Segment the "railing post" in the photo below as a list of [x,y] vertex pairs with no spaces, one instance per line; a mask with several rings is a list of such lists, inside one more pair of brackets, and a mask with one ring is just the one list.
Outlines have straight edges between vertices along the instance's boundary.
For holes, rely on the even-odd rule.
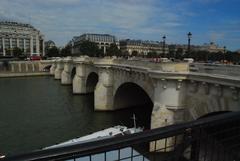
[[198,161],[199,159],[200,146],[201,136],[202,138],[201,133],[201,127],[196,127],[198,128],[192,129],[192,132],[191,137],[192,137],[191,141],[192,139],[191,144],[191,151],[190,160],[193,161]]

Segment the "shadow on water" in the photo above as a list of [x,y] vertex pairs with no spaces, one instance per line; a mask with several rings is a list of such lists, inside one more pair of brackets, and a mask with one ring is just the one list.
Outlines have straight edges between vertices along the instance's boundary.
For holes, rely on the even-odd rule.
[[134,112],[136,114],[138,126],[143,126],[149,128],[151,112],[152,108],[146,108],[147,105],[109,112],[94,112],[94,94],[80,95],[72,95],[72,86],[61,86],[60,81],[56,81],[51,77],[29,77],[27,78],[10,78],[0,79],[0,107],[1,111],[0,116],[0,153],[12,155],[13,154],[27,152],[78,137],[83,136],[96,131],[113,126],[121,124],[131,127],[133,126],[132,116]]

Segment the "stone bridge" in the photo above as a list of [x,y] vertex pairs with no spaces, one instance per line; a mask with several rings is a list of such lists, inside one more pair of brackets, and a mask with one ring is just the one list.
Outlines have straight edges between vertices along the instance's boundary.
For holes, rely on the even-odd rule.
[[239,92],[240,84],[240,66],[222,65],[199,64],[195,63],[191,64],[185,63],[156,63],[148,61],[116,59],[103,59],[84,57],[73,58],[69,57],[67,58],[48,61],[41,61],[43,69],[45,62],[46,65],[52,64],[50,72],[55,78],[61,80],[62,85],[68,85],[72,84],[74,94],[82,94],[94,92],[94,96],[95,110],[101,110],[108,111],[115,110],[132,106],[146,105],[146,108],[152,108],[151,121],[151,128],[155,128],[191,120],[197,119],[204,116],[221,112],[236,111],[240,110],[240,96]]

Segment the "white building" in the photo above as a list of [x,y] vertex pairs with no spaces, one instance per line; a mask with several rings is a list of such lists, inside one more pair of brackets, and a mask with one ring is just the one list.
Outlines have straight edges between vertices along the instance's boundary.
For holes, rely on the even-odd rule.
[[213,42],[208,43],[210,44],[205,43],[201,48],[202,51],[207,51],[211,53],[216,52],[214,53],[220,52],[224,53],[225,51],[224,47],[220,47],[216,44]]
[[127,40],[121,40],[120,43],[120,50],[121,48],[122,52],[126,52],[130,54],[131,56],[134,51],[138,53],[138,55],[146,55],[150,52],[156,52],[158,55],[163,54],[166,56],[169,52],[169,50],[168,45],[162,42],[155,41],[151,41],[135,40],[125,39]]
[[36,29],[32,26],[28,24],[26,24],[14,22],[1,21],[0,24],[0,55],[5,56],[12,56],[13,54],[13,50],[16,46],[17,47],[23,50],[23,54],[28,55],[34,55],[32,54],[41,55],[45,55],[44,48],[44,37],[40,32],[40,31]]
[[96,43],[98,45],[99,49],[102,49],[105,55],[107,49],[110,45],[111,44],[117,44],[115,45],[119,46],[119,43],[116,37],[112,35],[106,34],[92,34],[88,33],[80,36],[75,36],[71,42],[72,48],[72,54],[76,54],[80,52],[79,51],[80,43],[87,40]]

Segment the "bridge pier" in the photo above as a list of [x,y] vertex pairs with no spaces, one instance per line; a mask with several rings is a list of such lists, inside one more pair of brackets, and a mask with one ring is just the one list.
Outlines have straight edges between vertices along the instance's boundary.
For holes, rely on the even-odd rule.
[[72,81],[73,87],[72,85],[73,89],[73,94],[84,94],[88,93],[87,88],[86,82],[87,80],[88,75],[90,70],[88,65],[86,64],[90,63],[89,57],[81,57],[77,58],[74,62],[76,65],[76,73],[73,79],[73,83]]
[[54,60],[50,68],[50,73],[51,75],[55,75],[56,65],[56,60]]
[[[154,105],[151,118],[151,129],[162,127],[182,122],[184,121],[185,103],[185,83],[180,80],[170,80],[160,79],[156,84],[154,96]],[[154,151],[156,149],[154,148],[160,149],[166,147],[166,144],[169,146],[173,145],[175,140],[172,138],[168,138],[166,143],[166,139],[157,141],[156,145],[155,146],[155,142],[150,144],[150,151]],[[170,148],[166,151],[171,151],[172,149]]]
[[72,84],[71,72],[72,72],[73,67],[73,63],[72,63],[73,61],[71,57],[67,57],[67,58],[63,60],[64,64],[64,69],[61,75],[61,84],[65,85],[69,85]]
[[63,64],[63,60],[62,59],[58,59],[56,62],[57,65],[55,70],[54,75],[55,79],[59,79],[57,80],[61,79],[61,75],[64,68]]
[[95,110],[104,111],[114,110],[113,107],[113,102],[114,98],[113,93],[113,71],[110,69],[106,67],[107,68],[101,68],[99,72],[99,80],[96,87],[94,95],[94,100],[95,106],[94,104]]

